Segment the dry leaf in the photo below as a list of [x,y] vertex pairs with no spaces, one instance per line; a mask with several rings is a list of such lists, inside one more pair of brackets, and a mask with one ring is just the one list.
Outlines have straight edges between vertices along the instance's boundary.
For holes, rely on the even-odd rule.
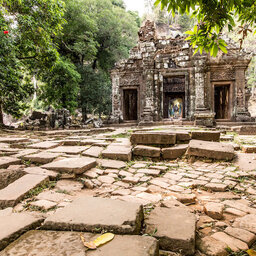
[[250,256],[256,256],[256,251],[252,249],[250,249],[246,251]]
[[95,242],[90,241],[92,242],[86,242],[86,241],[83,235],[81,234],[80,233],[80,237],[85,247],[90,248],[88,249],[93,249],[93,250],[97,249],[97,246],[93,243]]
[[114,234],[110,233],[106,233],[100,236],[92,242],[96,245],[96,247],[102,246],[101,245],[105,244],[110,241],[113,240],[114,236]]

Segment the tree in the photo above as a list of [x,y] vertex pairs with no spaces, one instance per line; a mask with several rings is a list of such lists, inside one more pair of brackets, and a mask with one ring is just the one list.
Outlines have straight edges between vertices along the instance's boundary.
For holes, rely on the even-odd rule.
[[[195,53],[199,50],[201,54],[205,50],[206,52],[210,52],[212,56],[217,56],[219,49],[225,53],[227,52],[225,40],[221,39],[221,34],[227,26],[228,31],[232,31],[237,22],[241,24],[239,33],[242,35],[240,42],[242,47],[242,42],[249,32],[252,32],[256,27],[256,4],[255,0],[232,0],[228,1],[222,0],[156,0],[155,5],[161,4],[161,8],[167,8],[168,12],[172,12],[174,16],[176,11],[182,14],[186,13],[188,14],[192,13],[192,17],[196,18],[198,23],[193,30],[186,33],[190,36],[186,39],[190,40],[192,45],[195,49]],[[236,22],[236,17],[238,18]]]
[[60,0],[0,0],[0,25],[1,29],[0,34],[0,86],[1,90],[0,95],[0,124],[2,121],[2,111],[17,116],[21,115],[22,107],[26,107],[22,103],[32,92],[32,85],[28,82],[31,75],[50,68],[58,58],[58,53],[52,39],[60,32],[64,21],[63,17],[64,13],[64,3]]
[[81,78],[80,74],[76,70],[75,65],[68,60],[63,59],[65,58],[60,58],[49,72],[42,74],[41,81],[45,83],[40,87],[40,94],[39,99],[43,99],[45,106],[51,105],[55,108],[65,108],[69,110],[74,113],[74,112],[77,107],[77,97],[79,89],[79,83]]

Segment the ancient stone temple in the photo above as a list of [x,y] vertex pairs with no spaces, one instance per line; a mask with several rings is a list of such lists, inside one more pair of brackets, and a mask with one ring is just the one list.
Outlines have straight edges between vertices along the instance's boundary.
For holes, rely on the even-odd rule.
[[195,124],[199,124],[209,126],[213,125],[216,121],[251,121],[250,113],[248,111],[248,101],[250,97],[250,92],[247,86],[245,72],[251,59],[251,55],[244,51],[240,51],[237,46],[228,39],[225,39],[228,44],[228,53],[226,54],[219,52],[216,59],[205,53],[193,55],[193,51],[185,37],[178,33],[173,31],[167,26],[154,24],[154,22],[146,21],[145,25],[139,30],[139,40],[137,46],[131,50],[129,59],[119,62],[111,73],[112,77],[113,117],[114,122],[131,121],[136,121],[139,123],[148,123],[157,121],[172,120],[195,121]]

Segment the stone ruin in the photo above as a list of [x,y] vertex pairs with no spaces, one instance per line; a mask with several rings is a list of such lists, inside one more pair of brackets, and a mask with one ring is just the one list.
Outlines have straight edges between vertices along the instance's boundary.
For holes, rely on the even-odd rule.
[[112,78],[112,118],[113,122],[134,121],[141,123],[150,123],[159,121],[172,120],[193,121],[197,125],[203,125],[210,126],[214,125],[216,121],[230,121],[245,122],[254,121],[251,116],[248,110],[248,102],[251,94],[247,84],[245,72],[251,60],[251,55],[245,51],[240,49],[229,39],[224,39],[228,44],[228,53],[225,54],[220,51],[215,59],[206,53],[193,55],[193,50],[184,36],[179,33],[175,33],[162,24],[156,24],[150,21],[146,21],[145,25],[140,28],[139,35],[139,40],[137,45],[131,50],[129,59],[119,62],[111,72]]

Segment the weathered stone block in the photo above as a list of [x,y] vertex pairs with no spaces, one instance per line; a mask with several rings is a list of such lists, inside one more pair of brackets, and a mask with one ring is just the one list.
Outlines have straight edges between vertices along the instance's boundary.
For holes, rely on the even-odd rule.
[[161,151],[160,148],[148,146],[140,145],[138,145],[134,147],[133,151],[133,155],[137,156],[148,157],[159,158],[160,156]]
[[146,220],[146,233],[153,234],[153,236],[159,239],[160,248],[164,250],[168,250],[176,252],[179,252],[183,255],[193,255],[195,251],[195,234],[196,220],[195,215],[181,208],[176,207],[170,208],[157,207],[151,212],[149,216]]
[[181,157],[186,153],[188,146],[187,144],[181,144],[168,148],[162,148],[163,159],[176,159]]
[[[16,256],[26,255],[28,251],[32,255],[45,255],[68,256],[140,256],[159,256],[158,242],[155,238],[143,236],[115,235],[113,240],[96,250],[92,250],[86,251],[80,237],[80,233],[76,232],[61,232],[51,231],[38,230],[34,231],[29,231],[14,243],[10,245],[3,251],[3,255]],[[92,241],[99,237],[99,234],[86,233],[82,233],[86,241]]]
[[220,131],[203,131],[200,130],[196,131],[192,131],[191,134],[192,139],[195,140],[212,141],[216,142],[220,141]]
[[132,144],[134,145],[138,144],[147,145],[174,145],[176,142],[176,134],[172,133],[162,132],[139,132],[138,133],[134,133],[132,134],[130,139]]
[[24,175],[25,173],[25,172],[18,169],[19,170],[2,169],[0,169],[0,189],[2,189],[9,185],[9,184],[13,182]]
[[91,147],[82,153],[82,155],[91,157],[95,157],[98,158],[101,154],[103,150],[103,147],[95,146],[93,146]]
[[111,231],[117,234],[139,234],[143,217],[143,210],[140,204],[126,202],[104,198],[88,197],[83,197],[77,199],[67,206],[46,219],[43,225],[43,229],[62,230],[68,230],[92,232]]
[[191,140],[189,144],[188,150],[187,153],[189,156],[195,156],[208,158],[220,160],[232,160],[234,157],[234,147],[231,145],[223,143],[216,142],[212,142],[197,140]]
[[21,160],[17,158],[11,157],[0,157],[0,168],[6,168],[11,165],[13,165],[20,164]]
[[244,229],[249,231],[255,234],[256,234],[256,214],[249,214],[243,217],[239,218],[236,219],[233,225],[233,227],[238,228]]
[[29,155],[24,156],[23,159],[27,161],[29,161],[35,163],[44,164],[48,163],[52,161],[56,158],[60,156],[62,154],[57,153],[45,152],[40,152],[40,153]]
[[115,159],[116,160],[131,161],[132,155],[131,151],[131,147],[127,146],[117,145],[118,146],[111,145],[107,147],[108,148],[102,151],[102,156],[105,158]]

